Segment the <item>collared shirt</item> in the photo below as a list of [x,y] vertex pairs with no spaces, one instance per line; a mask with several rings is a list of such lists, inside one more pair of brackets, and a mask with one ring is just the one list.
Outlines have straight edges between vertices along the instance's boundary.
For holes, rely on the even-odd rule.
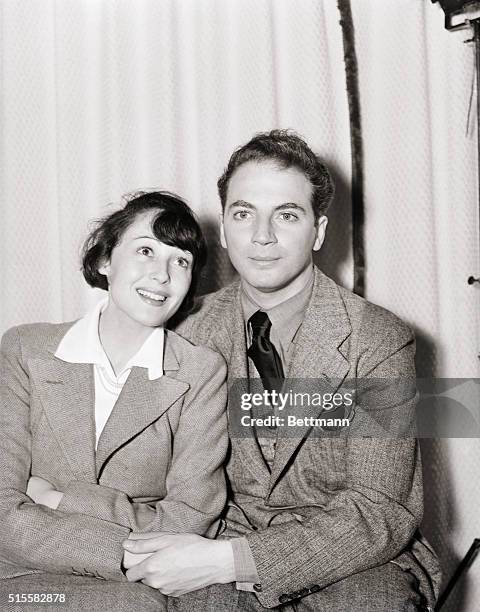
[[54,356],[64,361],[74,363],[92,364],[94,369],[95,413],[96,445],[125,383],[133,367],[148,368],[148,376],[151,381],[163,376],[164,328],[155,328],[137,352],[117,375],[114,371],[100,341],[98,328],[100,316],[108,303],[108,298],[99,303],[82,318],[72,325],[61,341]]
[[[270,335],[270,339],[279,354],[285,375],[288,373],[295,346],[295,340],[301,327],[312,292],[314,276],[312,266],[311,275],[304,287],[296,294],[283,302],[268,310],[264,310],[267,314],[272,324]],[[254,584],[259,582],[256,566],[247,538],[242,537],[231,540],[233,551],[237,590],[254,591]],[[258,310],[263,310],[242,287],[241,301],[246,330],[248,348],[252,341],[252,331],[248,322],[249,318]],[[275,447],[275,439],[271,438],[257,439],[268,464],[273,462]],[[250,358],[248,364],[250,375],[258,376],[258,372]]]
[[[287,374],[294,348],[295,340],[304,318],[305,313],[313,288],[313,267],[312,273],[306,284],[298,293],[272,308],[267,310],[260,308],[242,286],[241,301],[246,329],[248,347],[252,341],[252,333],[248,321],[253,314],[260,309],[266,312],[272,324],[270,335],[270,340],[274,345],[281,359],[284,373]],[[253,366],[253,362],[249,362],[249,367]]]
[[[313,267],[310,276],[303,288],[296,294],[283,302],[268,310],[264,310],[267,314],[272,324],[270,334],[270,339],[278,353],[282,363],[284,374],[288,376],[288,371],[295,347],[295,339],[300,329],[313,288]],[[249,318],[258,310],[262,310],[247,293],[243,288],[241,298],[246,328],[247,343],[250,347],[252,340],[252,331],[248,322]],[[271,468],[274,460],[276,441],[274,437],[263,437],[257,436],[258,443],[269,468]],[[248,359],[249,376],[255,378],[259,376],[252,359]]]

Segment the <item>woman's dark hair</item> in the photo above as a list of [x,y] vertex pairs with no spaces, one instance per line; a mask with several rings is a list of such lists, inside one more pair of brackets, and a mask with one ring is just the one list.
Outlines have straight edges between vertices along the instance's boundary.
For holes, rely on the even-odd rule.
[[108,290],[107,277],[99,272],[99,268],[110,259],[113,250],[120,241],[124,233],[137,217],[146,212],[158,210],[152,221],[152,230],[155,237],[163,243],[191,253],[193,257],[192,276],[191,286],[180,308],[181,313],[191,311],[201,271],[206,262],[207,252],[206,243],[201,229],[192,210],[181,198],[172,193],[164,191],[147,192],[138,193],[121,209],[98,221],[96,228],[92,231],[85,241],[82,252],[82,272],[88,284],[93,287]]

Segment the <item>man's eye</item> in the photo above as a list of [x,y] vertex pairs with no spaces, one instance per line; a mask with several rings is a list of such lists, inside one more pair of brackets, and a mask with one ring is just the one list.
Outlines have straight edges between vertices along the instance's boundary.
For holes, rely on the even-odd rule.
[[148,257],[153,256],[153,251],[150,247],[144,246],[141,247],[137,249],[137,253]]
[[236,219],[243,220],[249,218],[251,214],[249,211],[245,210],[242,210],[235,212],[233,216],[235,220]]
[[296,221],[298,220],[298,216],[295,214],[291,212],[284,212],[280,214],[280,217],[285,221]]

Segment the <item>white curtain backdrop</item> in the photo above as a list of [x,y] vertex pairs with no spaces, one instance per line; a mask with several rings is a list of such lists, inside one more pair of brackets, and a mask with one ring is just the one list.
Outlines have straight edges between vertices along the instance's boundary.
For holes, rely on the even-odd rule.
[[[438,5],[416,0],[352,0],[364,131],[366,222],[366,297],[392,310],[415,328],[417,339],[417,372],[420,377],[478,378],[480,373],[479,297],[480,285],[467,285],[469,275],[479,276],[476,111],[471,117],[467,134],[467,119],[474,74],[473,47],[462,42],[472,36],[470,31],[451,33],[444,29],[444,14]],[[480,439],[422,440],[425,487],[425,507],[424,530],[439,552],[446,577],[450,576],[476,537],[480,539]],[[480,557],[451,596],[445,609],[455,612],[480,610]]]
[[[87,288],[79,271],[79,250],[90,220],[121,205],[123,194],[141,189],[162,188],[182,194],[199,214],[211,244],[211,258],[203,290],[221,287],[233,273],[217,242],[216,223],[219,206],[215,183],[232,151],[255,133],[276,127],[291,128],[302,134],[333,168],[338,192],[331,212],[328,236],[321,258],[322,268],[349,288],[352,282],[349,130],[341,29],[335,0],[0,0],[0,332],[19,322],[71,320],[81,315],[100,293]],[[479,377],[479,287],[465,284],[470,273],[479,276],[475,116],[466,135],[467,113],[473,78],[473,50],[462,42],[469,33],[450,34],[443,29],[443,12],[427,0],[352,0],[359,71],[365,154],[367,298],[396,312],[416,329],[418,340],[418,367],[420,376]],[[424,443],[426,487],[425,529],[438,550],[448,576],[480,530],[479,440],[446,440]],[[480,597],[480,563],[479,559],[451,600],[448,610],[473,612]]]
[[[347,284],[352,273],[348,265],[349,133],[342,58],[342,39],[335,2],[275,0],[3,0],[2,6],[3,122],[1,183],[3,216],[1,248],[2,296],[1,327],[32,320],[69,320],[82,314],[91,296],[79,273],[78,248],[86,233],[87,219],[108,213],[107,203],[120,203],[122,194],[144,188],[162,188],[178,192],[198,211],[213,237],[219,208],[215,184],[232,150],[250,138],[253,133],[279,126],[292,128],[307,136],[339,173],[339,216],[333,224],[342,240],[333,240],[327,259]],[[225,257],[214,248],[207,288],[220,285],[232,275]],[[336,252],[343,256],[338,266]]]

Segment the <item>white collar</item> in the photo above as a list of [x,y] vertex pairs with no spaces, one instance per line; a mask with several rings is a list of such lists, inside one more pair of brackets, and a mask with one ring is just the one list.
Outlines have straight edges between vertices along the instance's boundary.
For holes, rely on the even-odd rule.
[[[108,304],[108,298],[101,301],[82,318],[72,325],[61,341],[55,353],[56,358],[72,363],[89,363],[98,365],[111,370],[111,365],[101,344],[98,331],[98,326],[100,314]],[[117,378],[121,377],[125,372],[135,366],[147,368],[149,380],[157,379],[163,375],[164,332],[163,328],[155,328],[137,352],[127,363]]]

